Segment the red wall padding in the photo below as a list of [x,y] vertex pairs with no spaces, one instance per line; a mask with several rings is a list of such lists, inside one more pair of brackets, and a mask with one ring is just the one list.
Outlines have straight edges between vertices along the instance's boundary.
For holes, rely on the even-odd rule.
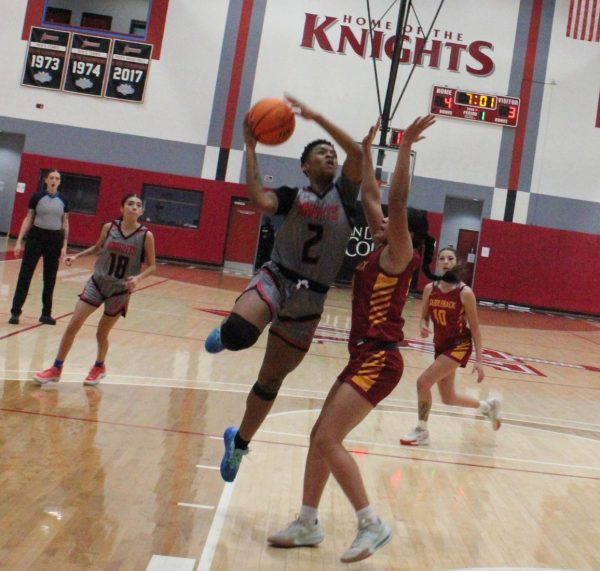
[[[597,257],[600,247],[600,236],[596,235],[483,219],[473,288],[479,299],[556,310],[600,315],[600,274]],[[144,183],[204,192],[199,229],[177,228],[147,224],[156,236],[157,256],[218,265],[223,265],[230,203],[232,198],[246,197],[244,185],[95,164],[23,154],[18,181],[26,183],[26,194],[16,194],[10,233],[16,237],[26,212],[29,199],[36,190],[41,169],[55,168],[61,171],[101,177],[102,181],[96,215],[70,214],[70,244],[87,247],[96,242],[102,224],[119,216],[121,199],[130,192],[141,194]],[[442,214],[429,212],[429,233],[438,240],[442,223]],[[417,289],[422,290],[428,279],[421,273]],[[490,248],[490,257],[481,256],[481,247]]]
[[[478,298],[526,306],[592,314],[600,314],[600,273],[598,269],[598,253],[600,249],[600,236],[596,235],[485,219],[482,224],[481,234],[474,285],[474,290]],[[486,258],[481,257],[481,247],[490,247],[490,256]]]
[[246,197],[244,185],[185,177],[125,168],[22,154],[19,181],[26,183],[26,193],[16,194],[10,232],[12,236],[16,236],[26,212],[29,199],[36,191],[41,169],[55,168],[65,172],[101,177],[101,186],[96,215],[89,215],[74,213],[69,214],[70,229],[69,244],[89,247],[97,241],[102,224],[119,216],[121,199],[127,194],[135,192],[141,195],[143,184],[149,184],[203,192],[202,212],[198,229],[178,228],[153,224],[148,224],[156,239],[157,256],[221,265],[223,261],[229,208],[232,197]]

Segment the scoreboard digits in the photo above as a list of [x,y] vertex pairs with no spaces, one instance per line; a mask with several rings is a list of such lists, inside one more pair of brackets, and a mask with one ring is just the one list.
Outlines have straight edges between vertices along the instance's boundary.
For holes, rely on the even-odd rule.
[[439,86],[433,87],[430,113],[449,117],[495,124],[503,126],[516,127],[518,122],[520,99],[516,97],[494,95]]

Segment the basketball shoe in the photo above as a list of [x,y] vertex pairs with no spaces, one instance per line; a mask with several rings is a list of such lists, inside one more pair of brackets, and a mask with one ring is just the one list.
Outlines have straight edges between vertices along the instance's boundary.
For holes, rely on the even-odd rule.
[[412,446],[416,446],[429,445],[430,442],[428,429],[424,429],[419,427],[417,427],[399,440],[402,445]]
[[105,378],[106,374],[106,368],[104,365],[99,367],[94,365],[89,372],[87,376],[83,382],[84,385],[89,386],[94,386],[98,384],[101,379]]
[[491,398],[486,401],[490,408],[488,412],[484,412],[483,416],[489,419],[492,425],[493,430],[496,431],[500,428],[501,424],[501,401],[496,398]]
[[220,326],[212,330],[208,336],[205,341],[205,350],[209,353],[215,354],[220,352],[224,350],[225,348],[221,341],[220,330]]
[[43,385],[49,382],[58,382],[60,379],[62,371],[60,368],[53,366],[36,374],[35,374],[33,378],[34,382],[39,385]]
[[237,432],[237,427],[231,426],[226,429],[224,433],[224,443],[225,451],[220,466],[220,472],[223,479],[227,482],[233,482],[235,479],[244,455],[248,454],[249,450],[243,450],[235,447],[235,436]]
[[348,563],[360,561],[369,557],[377,550],[382,547],[390,541],[392,536],[391,528],[386,523],[379,519],[375,522],[369,519],[362,519],[359,523],[357,536],[349,548],[342,554],[341,559],[342,563]]
[[324,539],[325,535],[322,528],[317,521],[313,522],[297,518],[284,529],[272,535],[267,538],[268,543],[276,547],[290,547],[315,546],[321,543]]

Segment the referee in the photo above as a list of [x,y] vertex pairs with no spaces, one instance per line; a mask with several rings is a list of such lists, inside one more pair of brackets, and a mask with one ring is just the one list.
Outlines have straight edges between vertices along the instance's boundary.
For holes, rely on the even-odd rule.
[[[68,236],[68,205],[66,199],[57,191],[61,181],[61,174],[56,170],[50,170],[44,180],[46,189],[34,195],[30,200],[27,213],[21,225],[14,250],[15,257],[20,258],[22,253],[23,258],[13,299],[9,324],[18,324],[24,303],[28,293],[33,274],[40,257],[43,257],[43,279],[42,310],[39,322],[54,326],[56,322],[52,315],[52,300],[60,258],[65,256]],[[28,233],[24,253],[22,246],[23,237]]]

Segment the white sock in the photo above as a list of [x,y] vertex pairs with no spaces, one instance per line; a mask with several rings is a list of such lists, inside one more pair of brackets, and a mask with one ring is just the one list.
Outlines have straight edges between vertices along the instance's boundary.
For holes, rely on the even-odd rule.
[[427,421],[421,420],[419,420],[418,423],[417,427],[423,430],[427,430]]
[[297,519],[304,521],[312,523],[317,523],[317,518],[318,508],[310,507],[312,506],[302,505]]
[[480,401],[479,412],[484,413],[488,413],[490,410],[490,406],[488,402],[484,400],[482,401]]
[[378,516],[370,505],[357,511],[356,512],[357,517],[359,521],[366,519],[372,522],[378,522],[379,520]]

